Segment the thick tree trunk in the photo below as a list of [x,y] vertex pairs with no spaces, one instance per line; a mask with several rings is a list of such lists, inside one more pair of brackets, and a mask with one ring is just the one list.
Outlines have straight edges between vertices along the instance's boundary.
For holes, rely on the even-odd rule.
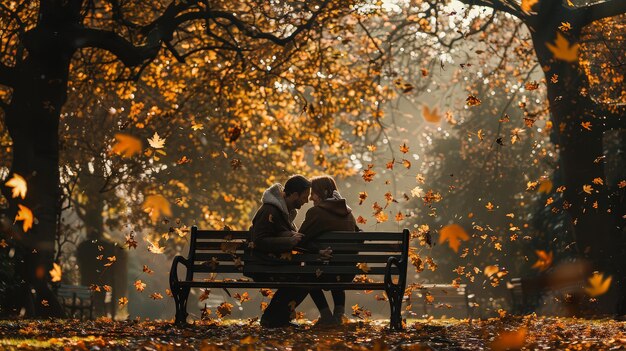
[[[11,172],[19,174],[27,180],[28,192],[24,201],[20,198],[13,199],[4,186],[5,195],[9,200],[8,218],[14,218],[18,210],[18,203],[26,206],[31,209],[36,219],[31,230],[25,233],[18,232],[13,235],[23,251],[24,262],[18,266],[25,282],[24,293],[19,296],[22,306],[34,306],[34,310],[27,308],[27,312],[36,316],[63,316],[63,311],[49,287],[50,277],[49,272],[52,268],[54,253],[54,244],[58,214],[59,186],[59,145],[58,128],[60,111],[66,100],[66,93],[70,61],[73,51],[65,46],[58,38],[54,28],[39,27],[24,34],[22,39],[29,55],[15,67],[16,79],[10,104],[5,110],[6,125],[13,142],[13,160]],[[31,287],[36,291],[34,296],[30,295]]]
[[[592,269],[613,276],[613,283],[608,293],[598,297],[595,314],[616,314],[618,301],[626,295],[624,288],[624,261],[623,256],[626,243],[621,222],[617,219],[624,215],[624,198],[617,197],[607,186],[608,179],[604,167],[604,156],[613,157],[604,154],[603,133],[609,129],[624,128],[623,115],[610,111],[604,106],[597,103],[588,95],[589,83],[577,61],[569,62],[554,58],[545,43],[554,43],[556,36],[556,30],[561,22],[580,23],[580,19],[574,18],[572,12],[562,7],[557,1],[551,12],[540,21],[540,26],[532,29],[533,41],[537,56],[544,70],[548,87],[548,96],[552,121],[554,128],[554,141],[558,146],[560,154],[560,169],[566,188],[564,195],[566,202],[565,208],[572,217],[575,236],[580,255],[591,262]],[[577,43],[580,27],[565,35],[571,45]],[[582,123],[591,123],[590,128],[585,128]],[[582,186],[592,186],[591,193]],[[553,84],[552,77],[559,81]],[[597,179],[601,179],[601,185]]]

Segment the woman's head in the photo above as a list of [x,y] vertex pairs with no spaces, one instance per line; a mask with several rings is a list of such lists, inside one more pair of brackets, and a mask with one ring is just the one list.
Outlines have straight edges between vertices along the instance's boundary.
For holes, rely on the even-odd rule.
[[337,190],[336,184],[333,178],[329,176],[319,176],[311,179],[311,199],[316,206],[320,201],[332,197],[333,191]]

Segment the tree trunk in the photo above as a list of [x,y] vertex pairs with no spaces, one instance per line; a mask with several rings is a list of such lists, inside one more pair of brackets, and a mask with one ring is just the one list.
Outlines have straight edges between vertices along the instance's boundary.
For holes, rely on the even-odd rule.
[[[623,215],[624,197],[616,197],[607,186],[607,177],[604,167],[603,133],[609,129],[623,127],[623,117],[620,113],[610,112],[606,106],[597,103],[588,95],[589,83],[577,61],[571,62],[556,59],[545,43],[554,43],[556,36],[556,30],[561,22],[581,23],[580,19],[573,17],[574,12],[566,9],[557,2],[552,2],[556,5],[550,9],[549,16],[540,17],[539,26],[531,29],[534,47],[539,61],[544,70],[548,88],[548,96],[553,127],[553,139],[560,153],[560,169],[566,188],[564,196],[567,203],[564,207],[572,217],[574,232],[580,255],[591,262],[592,269],[613,277],[613,283],[608,293],[598,297],[599,304],[594,307],[594,314],[614,314],[619,299],[626,295],[623,284],[624,266],[623,252],[625,243],[621,225],[616,219]],[[581,28],[577,28],[564,35],[571,45],[577,43]],[[590,128],[585,128],[582,123],[591,122]],[[590,186],[594,189],[590,191],[582,186]],[[551,81],[554,76],[557,80],[556,84]],[[597,179],[603,180],[601,185]]]
[[[11,101],[5,112],[6,125],[13,142],[13,159],[11,173],[18,173],[26,179],[28,186],[28,191],[25,199],[11,197],[7,188],[2,186],[5,195],[9,200],[8,217],[14,218],[18,210],[18,203],[31,209],[35,218],[33,228],[24,234],[17,228],[14,237],[23,253],[24,261],[19,267],[24,281],[23,292],[19,297],[21,306],[34,306],[34,309],[27,309],[27,313],[36,316],[64,316],[63,311],[48,284],[54,256],[54,245],[58,213],[59,187],[59,143],[58,130],[60,111],[66,100],[67,94],[68,71],[73,50],[65,47],[58,38],[54,28],[47,28],[41,25],[23,35],[23,41],[29,55],[15,67],[16,78]],[[30,294],[31,288],[35,289],[35,297]]]

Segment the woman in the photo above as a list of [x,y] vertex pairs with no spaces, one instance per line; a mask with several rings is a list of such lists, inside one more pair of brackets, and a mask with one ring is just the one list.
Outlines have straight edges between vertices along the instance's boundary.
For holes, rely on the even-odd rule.
[[[334,179],[329,176],[321,176],[311,179],[311,194],[310,198],[314,206],[308,210],[299,232],[305,235],[301,245],[306,249],[323,254],[328,253],[329,249],[321,248],[316,242],[316,238],[319,234],[332,231],[359,231],[351,209],[339,193]],[[314,290],[309,293],[321,314],[317,324],[326,325],[341,324],[345,313],[345,290],[331,290],[334,304],[333,314],[330,311],[329,306],[322,290]],[[341,281],[351,281],[355,276],[342,276]]]

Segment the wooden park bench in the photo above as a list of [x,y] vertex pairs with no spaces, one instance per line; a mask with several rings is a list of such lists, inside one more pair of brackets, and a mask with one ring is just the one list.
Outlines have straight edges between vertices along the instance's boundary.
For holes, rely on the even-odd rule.
[[417,290],[418,297],[422,300],[424,315],[439,317],[444,315],[449,316],[472,318],[474,313],[474,294],[470,294],[465,284],[454,285],[450,284],[421,284]]
[[60,284],[56,290],[56,294],[68,317],[73,318],[84,319],[88,314],[88,318],[92,320],[94,307],[93,298],[93,293],[88,286],[76,285]]
[[[175,300],[176,311],[175,324],[184,324],[188,315],[187,304],[190,288],[220,288],[229,289],[294,287],[312,289],[377,290],[384,290],[388,296],[391,310],[390,325],[393,330],[402,330],[401,307],[406,285],[409,237],[409,231],[397,232],[333,232],[320,235],[316,241],[323,247],[332,247],[332,258],[323,262],[318,254],[303,253],[291,255],[280,264],[270,265],[255,261],[248,252],[250,234],[246,231],[225,231],[199,230],[193,225],[191,234],[188,257],[177,256],[173,259],[170,275],[170,288]],[[330,279],[321,279],[317,283],[314,277],[331,277],[338,275],[374,275],[385,276],[383,282],[373,282],[369,280],[346,282],[329,282]],[[294,275],[294,281],[252,281],[242,276],[245,265],[246,274],[264,273],[284,276]],[[178,271],[179,263],[186,267],[185,279],[179,279]],[[296,277],[305,274],[313,278],[304,282],[296,281]],[[216,279],[216,274],[228,274],[229,278]]]

